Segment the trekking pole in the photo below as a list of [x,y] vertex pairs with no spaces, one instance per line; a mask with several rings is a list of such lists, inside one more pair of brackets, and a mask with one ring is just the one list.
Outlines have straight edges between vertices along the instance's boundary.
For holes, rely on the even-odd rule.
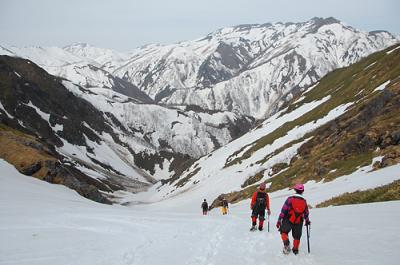
[[268,215],[267,226],[267,231],[270,232],[270,215]]
[[310,253],[310,239],[309,241],[310,237],[310,231],[311,227],[310,227],[311,225],[310,224],[306,226],[307,234],[307,239],[308,253]]

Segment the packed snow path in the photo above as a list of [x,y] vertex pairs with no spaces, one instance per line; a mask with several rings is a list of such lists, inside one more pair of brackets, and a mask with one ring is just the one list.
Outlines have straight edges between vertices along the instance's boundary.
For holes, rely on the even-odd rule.
[[398,224],[400,217],[400,202],[393,202],[329,208],[311,210],[312,229],[311,234],[311,254],[307,254],[305,228],[299,256],[281,254],[282,243],[274,225],[283,198],[272,199],[273,211],[271,222],[271,232],[263,231],[250,232],[250,212],[247,202],[231,207],[228,215],[223,216],[218,209],[213,211],[207,216],[201,216],[200,203],[192,206],[199,210],[186,212],[181,209],[175,211],[163,209],[162,204],[140,205],[129,207],[101,205],[87,200],[63,186],[53,185],[21,175],[12,167],[0,161],[1,172],[0,177],[0,264],[58,264],[107,265],[200,264],[311,264],[398,264],[397,252],[400,247]]

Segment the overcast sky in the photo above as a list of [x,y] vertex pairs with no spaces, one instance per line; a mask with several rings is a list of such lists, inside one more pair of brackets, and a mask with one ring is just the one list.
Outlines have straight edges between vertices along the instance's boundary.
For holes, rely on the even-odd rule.
[[332,16],[352,26],[367,31],[384,29],[396,34],[400,34],[400,0],[139,0],[4,0],[0,0],[0,44],[23,46],[35,45],[50,46],[63,46],[77,42],[85,42],[96,46],[116,49],[122,51],[126,51],[141,45],[152,43],[168,43],[197,38],[222,27],[241,24],[275,22],[299,22],[308,20],[313,17],[327,17]]

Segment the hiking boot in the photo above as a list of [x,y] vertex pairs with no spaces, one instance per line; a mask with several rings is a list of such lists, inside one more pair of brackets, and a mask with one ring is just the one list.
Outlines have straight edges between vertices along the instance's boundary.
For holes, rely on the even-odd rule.
[[286,246],[286,244],[283,248],[283,253],[285,254],[289,254],[291,250],[289,245]]
[[297,250],[299,249],[292,249],[292,252],[296,255],[297,255],[299,251]]
[[263,227],[259,226],[258,229],[259,231],[263,231]]
[[288,240],[286,240],[282,243],[284,243],[283,252],[285,254],[289,254],[291,250],[290,245],[290,241]]
[[255,231],[256,230],[256,226],[254,224],[250,229],[250,231]]

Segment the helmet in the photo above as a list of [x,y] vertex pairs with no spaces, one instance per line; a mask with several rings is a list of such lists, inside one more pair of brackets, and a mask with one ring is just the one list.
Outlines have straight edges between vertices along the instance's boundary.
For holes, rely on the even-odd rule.
[[261,183],[259,187],[260,190],[265,190],[266,186],[266,184],[265,183]]
[[304,185],[300,183],[296,184],[295,183],[294,189],[297,191],[303,192],[304,190]]

